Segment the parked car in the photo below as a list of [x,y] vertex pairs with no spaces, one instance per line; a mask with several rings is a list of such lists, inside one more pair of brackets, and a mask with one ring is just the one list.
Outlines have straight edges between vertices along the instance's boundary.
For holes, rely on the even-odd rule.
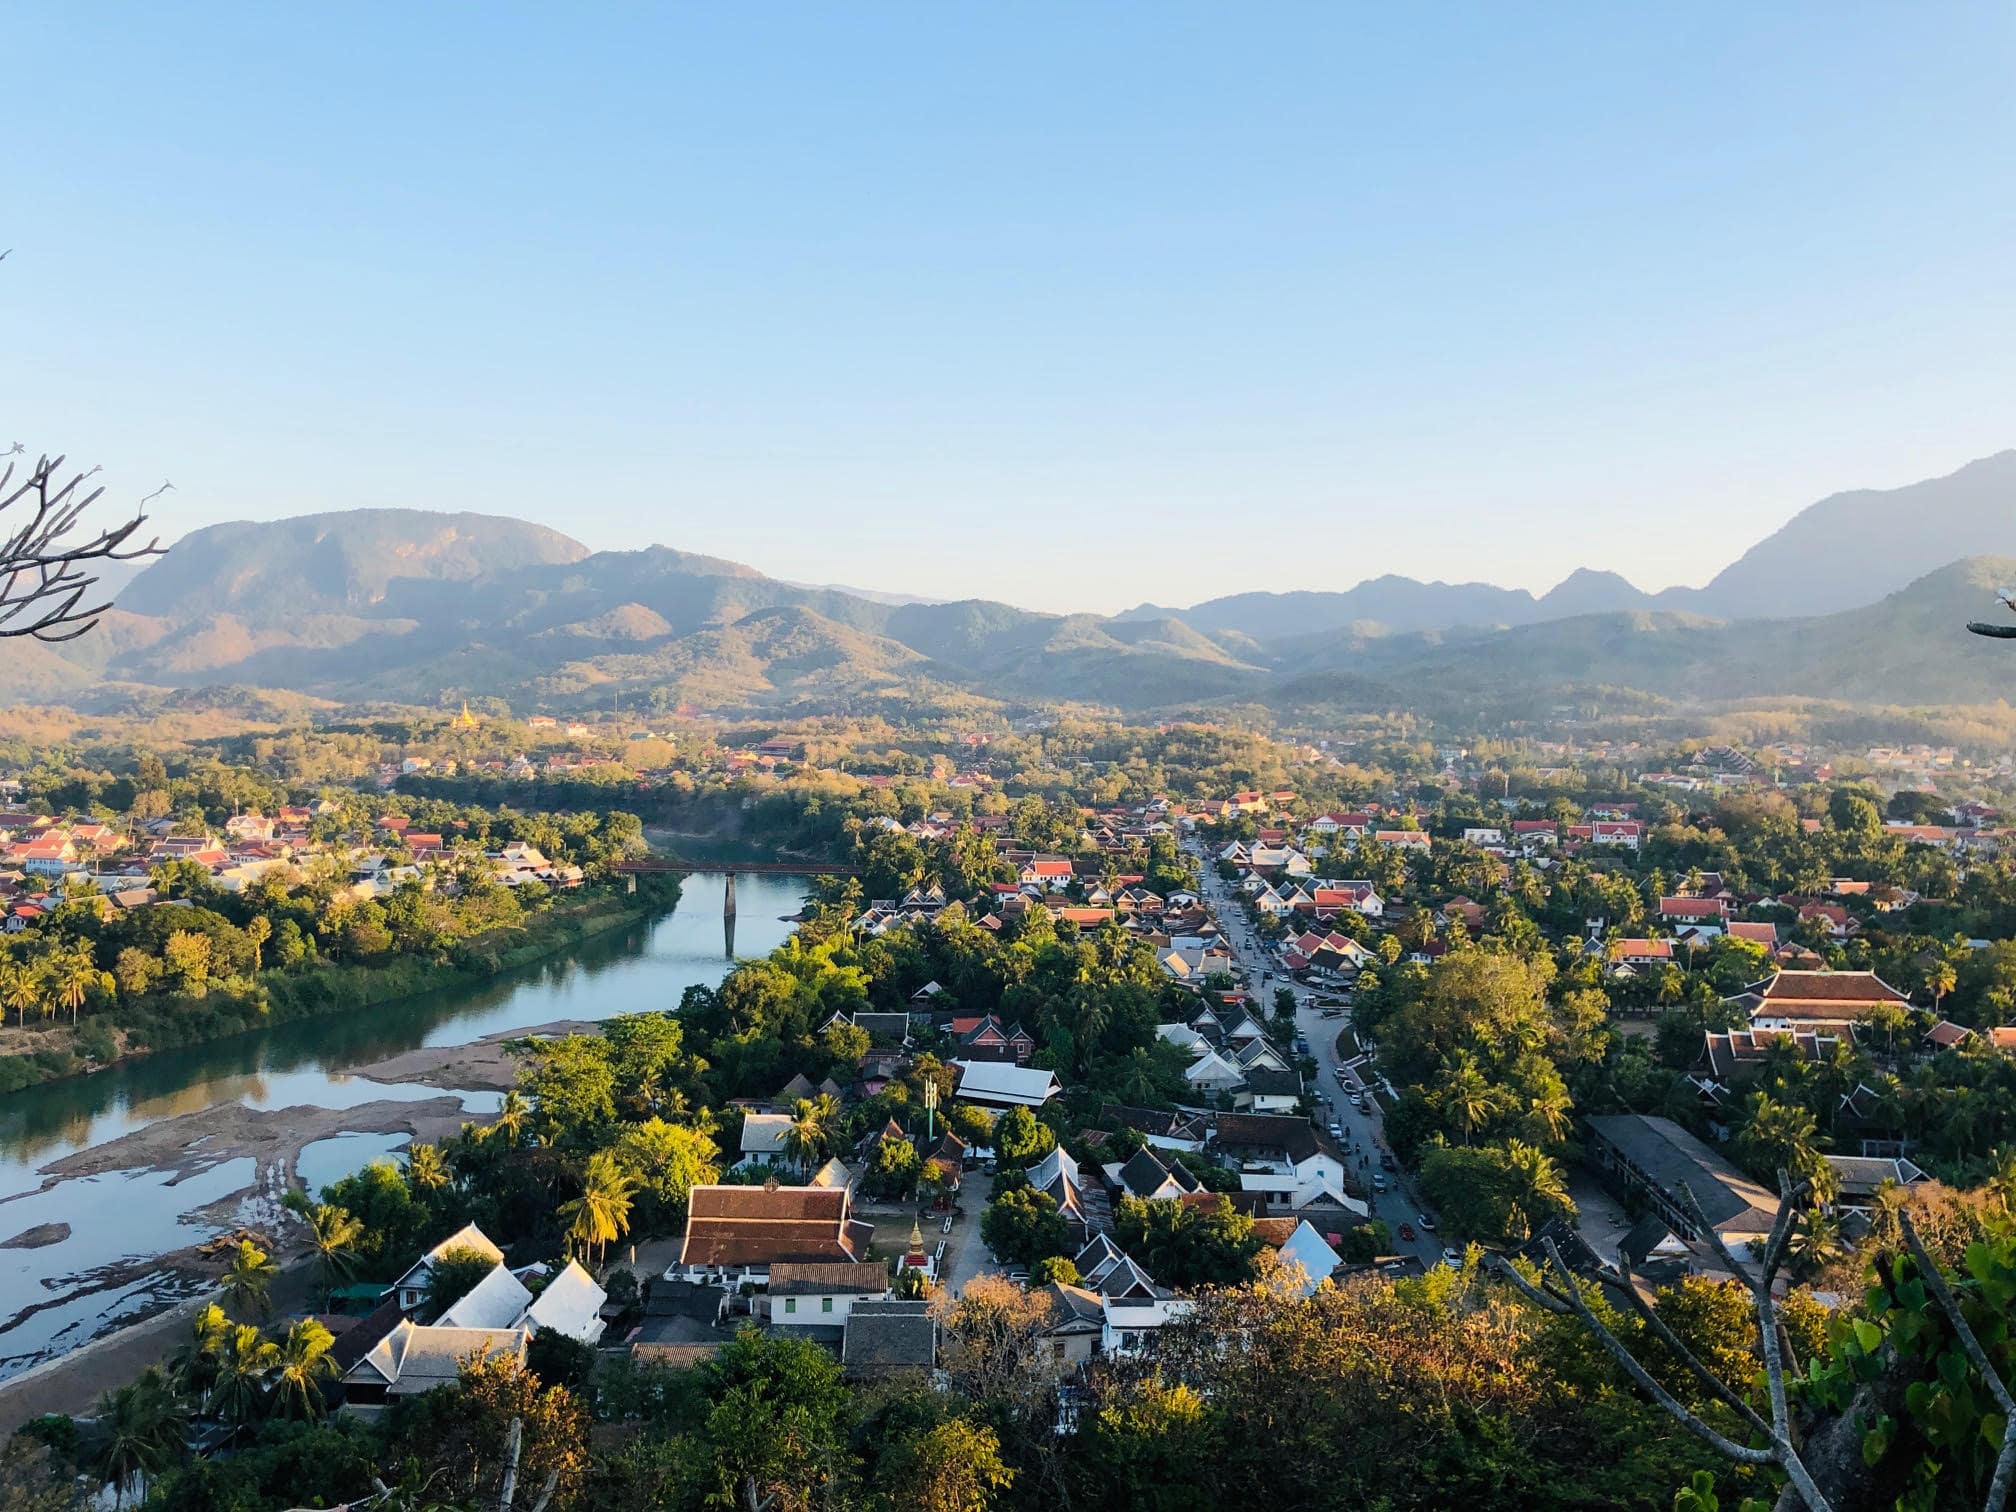
[[1436,1224],[1432,1216],[1424,1213],[1418,1216],[1418,1222],[1421,1229],[1426,1232],[1432,1233],[1436,1231]]
[[1461,1254],[1453,1248],[1445,1247],[1442,1253],[1442,1261],[1444,1265],[1452,1269],[1460,1269],[1463,1263]]
[[1382,1152],[1380,1159],[1380,1164],[1383,1170],[1391,1172],[1397,1170],[1397,1165],[1391,1153]]
[[1417,1237],[1411,1224],[1403,1222],[1399,1227],[1398,1232],[1399,1238],[1406,1241],[1412,1241]]

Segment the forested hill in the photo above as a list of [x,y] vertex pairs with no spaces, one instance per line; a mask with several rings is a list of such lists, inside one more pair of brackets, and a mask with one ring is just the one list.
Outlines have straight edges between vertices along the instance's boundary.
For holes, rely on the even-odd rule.
[[[1625,690],[1680,707],[1770,696],[1810,696],[1883,705],[1998,703],[2016,679],[2016,651],[1963,633],[1967,620],[2000,614],[1993,588],[2016,579],[2016,560],[1980,557],[1949,563],[1868,604],[1815,617],[1729,619],[1655,608],[1575,614],[1507,627],[1490,621],[1402,630],[1371,619],[1338,626],[1292,595],[1248,621],[1256,632],[1204,628],[1181,616],[1044,615],[997,602],[898,602],[779,581],[745,565],[661,547],[599,554],[545,527],[484,515],[372,510],[200,530],[133,581],[96,633],[63,647],[13,643],[0,666],[0,701],[88,700],[107,684],[188,690],[225,685],[276,689],[336,701],[386,700],[429,704],[494,694],[522,708],[846,707],[887,696],[1088,703],[1144,712],[1263,702],[1285,712],[1414,709],[1440,716],[1543,717],[1555,707]],[[1588,572],[1550,594],[1566,609],[1602,603],[1615,582]],[[1390,580],[1383,610],[1404,621],[1426,588]],[[1759,604],[1783,603],[1806,576],[1787,568],[1782,591],[1759,585]]]

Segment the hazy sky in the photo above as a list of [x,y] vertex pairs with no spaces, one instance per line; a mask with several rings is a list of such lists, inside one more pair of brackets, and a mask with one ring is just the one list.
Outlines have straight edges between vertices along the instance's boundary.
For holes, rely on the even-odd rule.
[[2006,3],[1366,6],[821,4],[795,6],[10,6],[0,272],[0,437],[97,461],[128,499],[170,477],[165,528],[368,504],[479,509],[539,519],[600,548],[664,541],[805,580],[1101,610],[1259,588],[1340,588],[1384,570],[1545,588],[1577,564],[1616,568],[1648,588],[1702,580],[1805,503],[1844,486],[1897,486],[2016,443],[2016,13]]

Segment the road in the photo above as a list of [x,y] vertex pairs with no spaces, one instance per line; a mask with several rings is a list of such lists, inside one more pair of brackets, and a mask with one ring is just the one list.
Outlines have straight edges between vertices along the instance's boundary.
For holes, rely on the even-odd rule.
[[[1263,978],[1278,965],[1253,932],[1235,888],[1217,876],[1212,858],[1192,845],[1199,864],[1205,902],[1217,920],[1250,991],[1266,1011],[1272,1014],[1274,989],[1286,985],[1298,995],[1297,1026],[1318,1066],[1316,1094],[1325,1101],[1318,1107],[1325,1125],[1334,1119],[1343,1125],[1345,1149],[1355,1158],[1366,1157],[1371,1163],[1355,1172],[1377,1215],[1393,1230],[1393,1252],[1418,1255],[1426,1264],[1438,1264],[1443,1256],[1440,1237],[1420,1230],[1420,1217],[1426,1211],[1402,1172],[1387,1173],[1390,1188],[1382,1194],[1369,1191],[1382,1142],[1382,1119],[1376,1099],[1366,1096],[1367,1111],[1360,1113],[1349,1103],[1349,1089],[1363,1087],[1357,1071],[1347,1070],[1348,1087],[1339,1089],[1336,1039],[1346,1019],[1324,1019],[1312,1004],[1318,994],[1277,972],[1271,982]],[[1401,1223],[1413,1224],[1417,1237],[1411,1243],[1399,1236]]]

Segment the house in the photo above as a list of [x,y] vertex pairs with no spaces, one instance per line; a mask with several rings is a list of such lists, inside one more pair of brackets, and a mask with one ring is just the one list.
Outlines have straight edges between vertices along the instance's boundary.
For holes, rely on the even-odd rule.
[[1039,1107],[1059,1094],[1061,1087],[1054,1072],[1005,1063],[955,1059],[951,1063],[960,1076],[957,1093],[961,1100],[983,1107],[1002,1109],[1016,1106]]
[[1105,1318],[1104,1300],[1097,1294],[1081,1286],[1053,1282],[1037,1289],[1034,1295],[1045,1303],[1049,1320],[1043,1334],[1048,1347],[1051,1367],[1060,1375],[1071,1373],[1088,1362],[1096,1353],[1103,1335]]
[[1111,1184],[1132,1196],[1145,1201],[1177,1199],[1199,1187],[1198,1181],[1178,1160],[1163,1161],[1152,1148],[1145,1146],[1124,1162],[1108,1169]]
[[1640,848],[1643,826],[1639,821],[1624,819],[1615,820],[1595,819],[1590,826],[1590,842],[1596,845],[1615,846],[1635,851]]
[[913,1372],[927,1373],[936,1368],[938,1329],[927,1300],[863,1299],[851,1309],[845,1321],[841,1353],[843,1372],[851,1379],[876,1379]]
[[1431,838],[1426,832],[1417,830],[1380,830],[1373,833],[1372,838],[1378,845],[1426,854],[1432,849]]
[[1808,903],[1798,907],[1797,918],[1799,923],[1816,922],[1830,940],[1843,940],[1860,931],[1860,924],[1844,907],[1834,904]]
[[1836,1211],[1866,1214],[1872,1207],[1877,1194],[1887,1185],[1906,1189],[1931,1178],[1910,1159],[1833,1155],[1824,1155],[1824,1159],[1834,1177],[1835,1194],[1830,1204]]
[[1726,932],[1733,938],[1746,940],[1763,946],[1767,952],[1775,951],[1779,944],[1776,925],[1768,922],[1763,923],[1732,921],[1726,925]]
[[1232,1093],[1244,1084],[1246,1074],[1237,1064],[1216,1050],[1208,1050],[1185,1071],[1186,1082],[1195,1090],[1203,1094]]
[[[1672,1120],[1634,1114],[1597,1115],[1586,1120],[1590,1135],[1588,1146],[1591,1159],[1629,1191],[1635,1193],[1674,1234],[1693,1243],[1705,1239],[1701,1216],[1739,1257],[1748,1243],[1768,1238],[1777,1217],[1778,1199]],[[1700,1218],[1685,1197],[1689,1191],[1700,1206]]]
[[1162,1328],[1188,1315],[1194,1305],[1185,1299],[1167,1296],[1151,1298],[1118,1298],[1102,1297],[1101,1353],[1118,1357],[1139,1356],[1152,1353],[1156,1337]]
[[1146,1301],[1173,1295],[1169,1290],[1156,1284],[1143,1268],[1120,1248],[1108,1234],[1100,1233],[1092,1236],[1074,1256],[1073,1263],[1080,1273],[1080,1285],[1103,1298]]
[[[1326,1193],[1349,1195],[1344,1156],[1304,1118],[1253,1113],[1220,1115],[1214,1134],[1214,1145],[1222,1160],[1240,1174],[1242,1191],[1262,1193],[1261,1202],[1269,1208],[1294,1208]],[[1353,1199],[1350,1205],[1364,1217],[1365,1205]]]
[[1886,1005],[1909,1008],[1909,998],[1868,970],[1843,972],[1782,970],[1725,1001],[1744,1009],[1753,1029],[1797,1031],[1807,1030],[1849,1034],[1855,1024],[1876,1008]]
[[1135,1129],[1142,1133],[1154,1149],[1182,1152],[1200,1152],[1209,1137],[1208,1119],[1205,1114],[1149,1109],[1107,1103],[1101,1107],[1098,1121],[1100,1127],[1111,1129]]
[[[785,1164],[785,1141],[794,1121],[791,1114],[750,1112],[744,1116],[738,1165]],[[808,1082],[799,1097],[809,1097],[812,1090]]]
[[1727,919],[1728,909],[1725,899],[1687,896],[1665,896],[1659,900],[1658,912],[1662,920],[1671,923],[1722,923]]
[[879,1261],[784,1262],[771,1265],[768,1284],[769,1320],[773,1327],[843,1327],[855,1305],[887,1296],[889,1285],[887,1262]]
[[523,1364],[530,1336],[527,1330],[422,1326],[402,1317],[390,1332],[340,1377],[347,1405],[368,1407],[384,1404],[389,1398],[420,1395],[437,1388],[456,1386],[463,1365],[473,1359],[507,1358]]
[[1704,1091],[1724,1092],[1742,1085],[1766,1065],[1774,1046],[1798,1061],[1811,1064],[1830,1058],[1841,1041],[1838,1035],[1807,1031],[1759,1030],[1705,1031],[1703,1047],[1689,1074]]
[[867,1258],[874,1225],[852,1218],[851,1193],[846,1187],[784,1187],[773,1183],[760,1187],[705,1185],[692,1188],[681,1254],[666,1270],[666,1279],[711,1280],[732,1285],[742,1281],[767,1282],[772,1265],[780,1263],[857,1262]]
[[1073,1244],[1083,1245],[1091,1238],[1094,1226],[1093,1212],[1083,1188],[1081,1170],[1076,1160],[1060,1144],[1026,1173],[1033,1189],[1050,1197],[1067,1225]]
[[1035,1041],[1020,1024],[1006,1025],[996,1015],[990,1015],[952,1019],[949,1026],[951,1032],[958,1040],[962,1057],[968,1060],[1010,1062],[1019,1065],[1025,1064],[1035,1050]]
[[1024,886],[1052,892],[1060,891],[1069,885],[1074,875],[1070,859],[1061,857],[1035,857],[1021,867],[1017,880]]
[[1634,971],[1672,962],[1674,955],[1672,941],[1646,938],[1629,938],[1616,941],[1610,948],[1610,958],[1614,967],[1630,968]]
[[1277,1256],[1284,1275],[1290,1279],[1289,1285],[1296,1296],[1306,1298],[1328,1279],[1342,1262],[1341,1257],[1305,1218],[1296,1224],[1288,1240],[1279,1246]]
[[472,1250],[499,1264],[503,1262],[503,1253],[473,1222],[445,1238],[428,1251],[394,1282],[389,1290],[396,1298],[400,1311],[410,1315],[426,1302],[428,1286],[435,1264],[450,1251]]

